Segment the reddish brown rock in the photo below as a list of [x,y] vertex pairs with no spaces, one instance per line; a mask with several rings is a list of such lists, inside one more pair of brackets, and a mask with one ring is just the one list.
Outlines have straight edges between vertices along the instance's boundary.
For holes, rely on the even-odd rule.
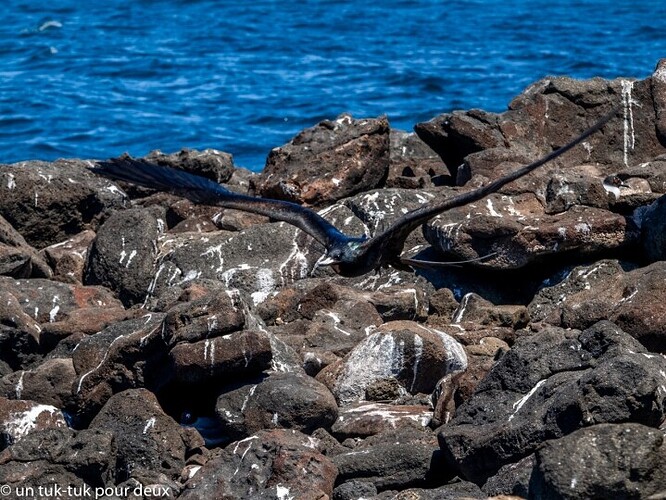
[[465,370],[467,363],[466,355],[461,345],[448,335],[438,330],[425,327],[417,323],[406,321],[397,321],[384,324],[359,344],[340,361],[328,366],[317,375],[317,379],[329,387],[342,407],[364,399],[367,386],[380,379],[394,378],[399,381],[406,393],[415,394],[419,392],[429,394],[434,389],[435,385],[445,374]]
[[267,334],[257,331],[243,331],[190,343],[180,343],[173,347],[169,353],[172,373],[176,381],[188,384],[196,384],[211,380],[237,380],[239,376],[256,374],[270,367],[272,352],[270,341]]
[[332,427],[331,432],[341,440],[352,437],[359,437],[363,438],[389,430],[407,426],[413,426],[419,428],[425,428],[430,424],[432,417],[432,409],[426,406],[389,404],[385,403],[372,402],[354,404],[341,409],[337,419]]
[[19,441],[29,433],[51,428],[68,427],[62,413],[59,409],[52,406],[39,404],[32,401],[18,400],[12,400],[0,397],[0,450]]
[[97,234],[91,230],[86,230],[72,237],[65,241],[51,245],[43,249],[41,253],[53,269],[54,279],[67,283],[78,284],[82,284],[83,280],[83,275],[87,257],[88,249]]
[[[301,132],[287,144],[270,152],[265,168],[259,178],[251,179],[253,190],[262,197],[275,198],[317,206],[326,205],[355,193],[376,187],[387,177],[389,162],[389,126],[386,118],[356,120],[348,115],[343,115],[333,121],[327,120]],[[328,170],[322,172],[322,166],[326,166]]]

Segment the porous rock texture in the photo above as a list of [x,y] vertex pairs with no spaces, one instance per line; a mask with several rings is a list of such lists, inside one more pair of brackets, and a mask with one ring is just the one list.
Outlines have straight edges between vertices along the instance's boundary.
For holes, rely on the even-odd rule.
[[[319,123],[270,152],[264,172],[256,174],[235,168],[230,155],[213,149],[147,156],[150,161],[204,175],[238,192],[283,199],[309,206],[349,235],[375,234],[409,211],[484,184],[563,145],[617,105],[618,116],[572,151],[481,201],[443,213],[408,236],[406,254],[427,260],[482,259],[460,268],[392,269],[348,279],[316,264],[324,249],[298,228],[265,217],[217,207],[197,206],[187,200],[95,176],[88,160],[30,161],[0,167],[0,483],[15,493],[22,487],[99,488],[109,498],[245,498],[301,499],[506,498],[660,498],[666,490],[664,432],[666,413],[666,246],[663,234],[666,185],[666,62],[662,61],[649,79],[579,80],[549,77],[530,86],[499,115],[478,110],[449,112],[415,126],[416,134],[391,129],[386,117],[359,119],[346,115]],[[602,181],[612,173],[623,183],[609,191]]]

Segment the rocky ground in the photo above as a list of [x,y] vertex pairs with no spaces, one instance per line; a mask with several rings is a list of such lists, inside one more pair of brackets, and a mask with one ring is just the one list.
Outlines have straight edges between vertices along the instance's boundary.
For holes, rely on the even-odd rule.
[[[314,265],[323,249],[294,227],[259,216],[194,204],[167,194],[112,183],[87,171],[90,161],[25,162],[0,166],[0,486],[4,498],[358,499],[442,499],[511,496],[538,498],[664,498],[666,494],[666,239],[666,60],[645,81],[546,79],[533,84],[500,115],[477,110],[444,114],[415,127],[416,135],[391,129],[385,118],[359,120],[345,115],[301,132],[290,143],[271,151],[261,175],[235,167],[230,155],[213,150],[150,155],[153,161],[201,173],[238,191],[310,205],[348,234],[371,234],[421,204],[479,186],[566,143],[618,103],[620,116],[571,152],[486,199],[435,218],[408,239],[406,252],[425,259],[490,257],[472,266],[408,272],[391,270],[348,280]],[[625,184],[608,191],[601,181],[613,173]]]

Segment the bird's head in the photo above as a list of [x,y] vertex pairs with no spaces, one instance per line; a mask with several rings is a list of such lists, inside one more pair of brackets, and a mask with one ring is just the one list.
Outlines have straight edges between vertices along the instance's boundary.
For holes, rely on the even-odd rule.
[[363,243],[368,239],[364,237],[359,238],[349,238],[335,243],[329,247],[325,255],[317,263],[318,266],[324,266],[329,265],[334,267],[340,264],[351,264],[356,263],[363,252]]

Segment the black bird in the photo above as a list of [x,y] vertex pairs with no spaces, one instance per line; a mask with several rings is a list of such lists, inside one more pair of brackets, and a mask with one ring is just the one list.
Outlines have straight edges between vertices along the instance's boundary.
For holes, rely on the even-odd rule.
[[276,220],[284,221],[299,228],[311,236],[325,247],[326,253],[318,265],[330,265],[338,274],[350,277],[359,276],[389,265],[399,269],[408,269],[419,266],[419,261],[400,257],[407,237],[412,231],[433,217],[449,209],[477,201],[561,155],[597,131],[617,113],[617,107],[572,141],[538,160],[479,188],[438,202],[433,202],[405,214],[384,231],[372,237],[352,237],[345,234],[312,210],[287,201],[258,198],[234,193],[209,179],[172,168],[156,166],[144,160],[133,159],[128,156],[97,163],[91,170],[103,176],[149,188],[173,193],[189,199],[196,203],[219,206],[264,215]]

